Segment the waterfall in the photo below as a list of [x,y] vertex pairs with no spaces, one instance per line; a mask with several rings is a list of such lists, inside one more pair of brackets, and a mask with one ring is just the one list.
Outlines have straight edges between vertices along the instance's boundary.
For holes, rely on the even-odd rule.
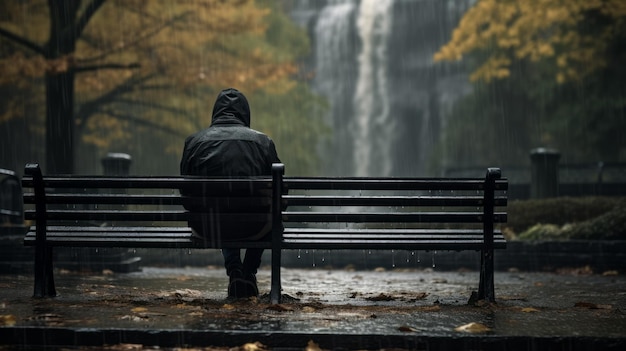
[[392,17],[391,11],[392,0],[363,0],[360,5],[356,24],[362,45],[361,51],[358,57],[358,65],[359,69],[355,95],[353,100],[356,114],[356,136],[354,140],[356,175],[361,176],[371,175],[386,176],[390,175],[392,168],[391,147],[394,136],[395,122],[390,115],[390,106],[387,65],[388,61],[388,41],[390,36]]
[[469,0],[329,0],[325,2],[300,2],[293,16],[309,30],[313,46],[313,54],[309,69],[314,72],[313,89],[328,100],[327,124],[332,128],[332,140],[319,148],[326,163],[320,173],[329,175],[352,176],[417,176],[432,175],[428,169],[441,136],[445,113],[468,89],[467,74],[462,67],[435,65],[432,60],[433,55],[449,38],[459,19],[473,1]]

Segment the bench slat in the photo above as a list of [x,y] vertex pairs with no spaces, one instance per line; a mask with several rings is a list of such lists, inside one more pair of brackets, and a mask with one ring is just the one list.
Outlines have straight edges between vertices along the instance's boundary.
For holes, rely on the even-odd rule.
[[[271,243],[267,241],[248,242],[230,241],[219,241],[219,245],[211,244],[210,239],[207,244],[193,239],[191,228],[184,228],[166,227],[121,227],[112,232],[113,227],[102,227],[98,232],[95,227],[63,226],[49,226],[47,230],[47,243],[53,246],[80,247],[122,247],[139,248],[144,247],[187,248],[249,247],[270,248]],[[31,227],[31,231],[27,233],[24,239],[24,244],[28,246],[36,245],[36,227]],[[127,232],[123,229],[131,229]],[[161,231],[156,234],[155,230]]]
[[[205,215],[201,213],[192,213],[184,211],[136,211],[114,210],[105,211],[103,210],[47,210],[46,215],[48,220],[86,221],[90,220],[97,221],[113,221],[117,220],[122,221],[178,221],[199,220]],[[223,213],[219,215],[224,221],[241,222],[250,221],[255,222],[271,220],[271,214],[259,213],[250,213],[246,214],[242,213],[233,214],[227,213]],[[28,210],[24,212],[25,219],[32,220],[37,220],[36,213],[34,210]]]
[[[387,249],[406,250],[446,250],[450,251],[469,250],[479,250],[484,248],[484,244],[482,240],[426,240],[422,239],[414,240],[354,240],[343,239],[331,240],[327,239],[311,240],[304,240],[290,239],[284,241],[283,248],[288,249],[338,249],[361,250],[383,250]],[[506,246],[504,239],[494,239],[494,248],[503,250]]]
[[[285,177],[284,182],[288,189],[321,190],[359,190],[363,189],[372,190],[421,190],[425,191],[434,190],[438,191],[459,190],[484,190],[484,180],[480,179],[451,179],[429,178],[412,179],[410,178],[379,178],[319,177],[315,178]],[[504,179],[499,179],[495,181],[496,190],[508,190],[508,182]]]
[[[125,205],[181,205],[184,203],[190,205],[205,205],[209,204],[213,206],[267,206],[271,205],[271,198],[267,197],[259,197],[245,196],[237,197],[233,196],[225,197],[182,197],[179,195],[144,195],[122,194],[46,194],[46,202],[50,204],[99,204],[108,205],[112,204]],[[33,193],[27,193],[23,195],[24,203],[31,204],[35,204],[35,197]]]
[[[460,206],[470,206],[475,207],[483,205],[485,199],[481,196],[466,196],[462,197],[458,196],[325,196],[321,195],[317,196],[309,195],[285,195],[283,198],[288,206]],[[503,197],[496,197],[495,202],[495,206],[507,206],[507,198]]]
[[[230,192],[235,191],[249,192],[255,190],[264,190],[271,189],[271,178],[261,177],[257,179],[240,179],[234,178],[230,179],[203,177],[195,178],[190,176],[166,177],[143,177],[131,176],[119,177],[97,176],[82,176],[78,175],[66,176],[59,176],[52,175],[43,177],[44,187],[62,189],[95,188],[102,189],[106,188],[115,189],[177,189],[197,191],[200,189],[206,191],[226,191]],[[33,176],[25,175],[22,179],[22,187],[29,188],[34,186]]]
[[[323,223],[330,222],[336,223],[341,222],[369,223],[378,222],[384,222],[405,223],[416,222],[441,223],[445,222],[452,223],[483,223],[483,212],[376,212],[360,212],[353,213],[343,212],[292,212],[283,212],[283,222],[319,222]],[[494,223],[502,223],[506,222],[506,213],[494,213]]]

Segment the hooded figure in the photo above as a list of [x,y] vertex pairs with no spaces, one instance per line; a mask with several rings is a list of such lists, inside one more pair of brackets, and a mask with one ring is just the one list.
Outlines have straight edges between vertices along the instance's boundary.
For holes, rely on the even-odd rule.
[[192,135],[186,139],[180,169],[182,175],[219,176],[254,176],[271,175],[271,164],[280,162],[273,141],[266,135],[250,128],[250,109],[246,97],[236,89],[230,88],[222,91],[218,96],[213,109],[212,122],[209,128]]
[[[230,88],[220,92],[215,103],[210,127],[186,138],[180,166],[181,175],[234,177],[251,176],[270,176],[272,163],[280,163],[273,141],[266,135],[250,128],[250,109],[246,97],[236,89]],[[271,232],[271,223],[231,222],[220,221],[209,214],[228,212],[228,208],[214,209],[184,205],[187,210],[208,213],[201,221],[189,223],[196,235],[207,241],[222,241],[242,239],[261,239]],[[225,267],[230,278],[228,293],[229,297],[243,298],[258,295],[255,275],[260,264],[263,249],[247,249],[243,263],[240,256],[240,249],[222,249],[225,261]],[[246,208],[246,212],[270,212],[269,206],[261,208]],[[241,208],[235,210],[240,212]]]

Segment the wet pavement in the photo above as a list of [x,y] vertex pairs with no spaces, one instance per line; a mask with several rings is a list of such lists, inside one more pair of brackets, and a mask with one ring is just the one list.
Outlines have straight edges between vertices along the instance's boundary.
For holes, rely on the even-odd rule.
[[268,303],[270,276],[268,268],[262,268],[257,277],[262,296],[258,299],[230,300],[226,298],[227,279],[221,267],[160,268],[144,267],[141,272],[121,274],[105,270],[96,274],[60,271],[55,275],[59,297],[48,299],[32,299],[32,277],[28,275],[0,275],[0,349],[48,349],[98,347],[134,349],[244,346],[248,349],[390,349],[444,350],[455,349],[478,350],[537,350],[544,349],[577,350],[626,349],[626,276],[617,271],[593,272],[586,268],[566,269],[554,272],[496,272],[496,304],[467,305],[468,299],[478,283],[478,271],[439,271],[431,269],[377,269],[365,270],[312,268],[306,269],[282,269],[284,304],[276,306]]

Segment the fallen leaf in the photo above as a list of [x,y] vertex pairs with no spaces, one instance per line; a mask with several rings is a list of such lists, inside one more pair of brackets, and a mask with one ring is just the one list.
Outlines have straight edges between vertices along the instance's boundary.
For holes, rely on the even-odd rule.
[[11,315],[0,315],[0,326],[13,326],[16,324],[16,320],[15,316]]
[[266,346],[262,344],[259,342],[256,342],[252,343],[247,343],[243,345],[241,349],[244,351],[263,351],[267,350]]
[[234,306],[230,304],[224,304],[222,307],[222,308],[227,310],[231,310],[235,309],[235,306]]
[[430,306],[426,306],[420,307],[419,308],[420,311],[431,312],[436,312],[441,310],[441,309],[440,305],[434,305]]
[[272,304],[267,307],[268,310],[271,310],[281,312],[292,312],[294,311],[293,307],[282,304]]
[[606,271],[601,274],[604,276],[615,276],[619,275],[619,274],[617,270],[608,270],[610,271]]
[[482,333],[487,332],[492,330],[488,327],[480,323],[472,322],[458,327],[453,330],[460,332],[475,333]]
[[318,344],[311,340],[309,340],[306,347],[305,346],[305,351],[322,351]]
[[136,308],[132,308],[131,311],[135,313],[147,312],[148,310],[147,308],[143,307],[134,307]]
[[587,302],[576,302],[574,307],[593,309],[601,309],[608,310],[612,309],[612,305],[606,304],[598,304]]
[[316,309],[310,306],[304,306],[302,309],[303,312],[308,313],[312,313],[316,311]]
[[391,301],[395,300],[395,298],[389,295],[383,294],[385,293],[380,293],[380,294],[376,296],[364,298],[367,300],[370,301]]
[[411,298],[411,301],[423,300],[424,299],[428,296],[428,293],[424,292],[423,292],[415,294],[416,295]]
[[525,313],[530,313],[539,312],[541,311],[535,308],[529,307],[525,307],[527,308],[522,308],[521,311]]
[[116,351],[138,350],[143,350],[143,345],[141,344],[130,344],[126,343],[124,344],[120,344],[114,345],[109,348],[106,349],[108,349]]
[[401,326],[397,329],[400,331],[405,332],[415,332],[419,331],[415,328],[408,326],[404,325],[406,326]]
[[190,289],[179,289],[174,291],[174,297],[179,298],[198,298],[202,296],[202,292],[198,290]]
[[112,275],[115,273],[110,269],[103,269],[102,272],[103,275]]
[[125,315],[120,317],[121,320],[129,320],[134,322],[143,321],[149,318],[147,316],[137,315]]

